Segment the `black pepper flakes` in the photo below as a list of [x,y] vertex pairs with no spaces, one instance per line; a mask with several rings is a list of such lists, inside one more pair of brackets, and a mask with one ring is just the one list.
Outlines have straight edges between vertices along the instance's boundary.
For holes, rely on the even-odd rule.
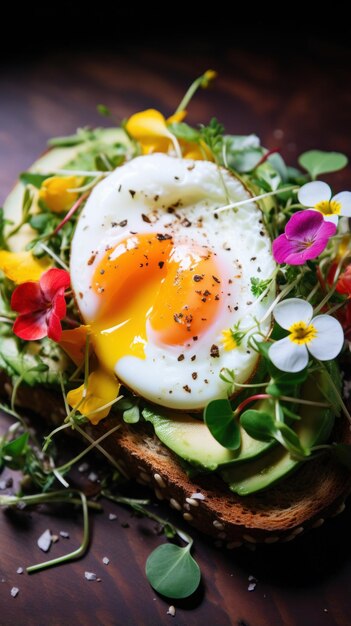
[[96,254],[92,254],[87,263],[88,266],[89,264],[89,266],[93,264],[95,260],[96,256]]
[[192,337],[193,341],[197,341],[198,340],[198,336],[194,336]]
[[217,345],[213,344],[210,349],[210,356],[213,358],[219,358],[220,354],[219,353],[219,349]]
[[162,241],[172,239],[172,237],[171,235],[166,233],[166,234],[159,233],[158,232],[156,236],[157,240]]
[[213,275],[212,276],[213,280],[218,284],[220,284],[221,280],[220,282],[220,279]]
[[154,201],[157,202],[159,198],[159,196],[157,193],[154,197]]
[[185,357],[184,358],[184,354],[180,354],[177,359],[179,362],[183,361]]
[[194,282],[198,282],[202,281],[204,277],[203,275],[195,274],[193,277]]
[[191,389],[188,385],[184,385],[183,388],[187,393],[191,393]]
[[183,316],[183,314],[181,313],[177,314],[176,312],[173,316],[174,321],[179,324],[181,323],[181,319]]
[[146,215],[145,214],[141,214],[142,220],[147,223],[151,223],[151,222],[150,218]]
[[196,359],[196,355],[194,355],[191,357],[191,361],[195,361]]
[[160,269],[162,269],[164,265],[164,261],[160,261],[159,263],[158,261],[158,265]]
[[129,192],[132,198],[134,199],[135,193],[136,195],[136,191],[129,189]]
[[192,375],[193,380],[196,380],[198,376],[197,372],[193,372]]

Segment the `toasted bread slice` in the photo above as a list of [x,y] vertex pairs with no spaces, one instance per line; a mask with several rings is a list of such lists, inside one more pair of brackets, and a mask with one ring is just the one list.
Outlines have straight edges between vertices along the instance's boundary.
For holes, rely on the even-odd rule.
[[[272,543],[278,541],[289,541],[306,529],[322,526],[325,518],[339,513],[345,508],[344,501],[351,490],[351,475],[344,467],[327,456],[306,463],[294,473],[268,489],[249,496],[239,496],[231,492],[225,483],[215,474],[199,475],[192,479],[188,477],[177,457],[158,440],[149,424],[142,423],[129,426],[122,421],[120,429],[107,438],[101,444],[118,463],[125,475],[153,489],[158,499],[165,500],[182,515],[184,519],[199,530],[220,540],[229,550],[245,543]],[[18,399],[21,406],[35,412],[50,423],[61,424],[66,412],[58,396],[41,387],[23,387],[19,390]],[[351,445],[351,431],[345,419],[339,418],[331,438]],[[115,425],[115,418],[104,419],[98,426],[87,427],[89,433],[95,440]],[[9,380],[1,377],[0,388],[10,394],[11,388]]]

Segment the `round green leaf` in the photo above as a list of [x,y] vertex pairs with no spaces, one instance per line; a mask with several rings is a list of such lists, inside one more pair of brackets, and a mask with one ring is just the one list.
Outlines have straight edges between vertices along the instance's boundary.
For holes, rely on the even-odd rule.
[[308,171],[312,179],[316,179],[321,174],[334,172],[344,168],[348,164],[348,159],[344,154],[336,152],[328,152],[316,150],[310,150],[301,155],[298,160],[301,166]]
[[154,589],[159,593],[170,598],[184,598],[189,596],[196,590],[199,585],[201,577],[200,568],[190,553],[190,545],[182,548],[173,544],[163,544],[155,549],[149,556],[146,563],[146,575],[149,582]]
[[276,430],[275,426],[275,422],[273,418],[269,413],[250,409],[246,411],[241,415],[240,422],[245,431],[253,438],[259,441],[269,442],[274,438],[274,434]]
[[226,398],[212,401],[208,404],[204,412],[204,420],[212,435],[221,445],[230,450],[235,450],[239,448],[241,443],[240,428],[238,423],[234,418],[232,409],[230,403]]

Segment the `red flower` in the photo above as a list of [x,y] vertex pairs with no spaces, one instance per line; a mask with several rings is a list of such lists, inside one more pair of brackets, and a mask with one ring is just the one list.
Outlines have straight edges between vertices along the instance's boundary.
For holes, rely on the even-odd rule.
[[337,282],[336,289],[338,293],[347,295],[350,299],[351,295],[351,265],[348,265],[345,270],[339,277]]
[[66,315],[66,304],[64,294],[65,289],[70,285],[70,277],[68,272],[64,270],[52,268],[43,273],[39,282],[26,282],[21,284],[14,290],[11,300],[11,308],[20,314],[14,323],[13,330],[16,335],[25,340],[37,340],[47,336],[55,341],[59,341],[62,331],[60,320]]

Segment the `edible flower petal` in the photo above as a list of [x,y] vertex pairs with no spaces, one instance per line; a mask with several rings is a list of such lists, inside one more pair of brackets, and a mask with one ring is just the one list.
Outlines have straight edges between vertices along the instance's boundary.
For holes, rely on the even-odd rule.
[[330,221],[337,225],[339,216],[351,217],[351,192],[345,191],[339,193],[332,197],[332,192],[330,186],[324,182],[320,181],[316,181],[305,184],[301,187],[298,193],[298,197],[299,201],[302,205],[320,212],[326,221]]
[[34,258],[31,252],[27,251],[16,253],[4,250],[0,250],[0,269],[9,279],[18,284],[19,284],[29,281],[37,281],[48,268],[52,264],[47,258],[39,259]]
[[88,379],[87,388],[85,389],[84,384],[76,389],[70,391],[67,395],[67,402],[73,408],[78,410],[82,415],[86,416],[93,425],[97,424],[110,413],[111,405],[101,410],[101,408],[115,400],[120,389],[120,385],[116,377],[108,373],[101,369],[97,369],[89,375]]
[[289,331],[288,336],[272,344],[269,349],[269,356],[273,364],[282,371],[294,373],[302,370],[308,365],[309,353],[315,358],[323,361],[334,359],[342,349],[344,340],[344,334],[340,323],[334,318],[328,315],[318,315],[313,318],[313,309],[309,303],[297,298],[291,298],[277,304],[273,312],[275,319],[281,327]]
[[26,282],[16,287],[12,295],[11,302],[11,306],[13,310],[19,313],[13,327],[13,332],[19,337],[25,340],[37,340],[47,336],[55,341],[59,341],[62,333],[61,320],[66,315],[66,304],[64,294],[65,289],[69,286],[70,282],[69,273],[62,269],[51,268],[44,273],[38,282]]
[[290,265],[303,265],[308,259],[313,259],[320,255],[328,243],[330,237],[335,234],[336,230],[335,224],[324,220],[322,214],[313,210],[305,210],[294,214],[290,219],[286,225],[284,233],[276,238],[273,242],[273,255],[277,263],[286,263]]
[[73,191],[75,189],[80,187],[83,181],[83,177],[71,176],[62,177],[58,176],[53,176],[44,181],[39,191],[39,199],[43,201],[50,210],[55,213],[62,213],[68,211],[79,197],[79,192]]
[[149,109],[132,115],[128,120],[126,124],[126,130],[133,138],[140,142],[142,148],[143,154],[148,154],[154,152],[168,152],[171,146],[176,141],[174,136],[168,129],[165,117],[158,111],[154,109]]
[[90,325],[80,325],[79,327],[72,329],[62,331],[61,338],[59,342],[60,347],[64,350],[75,364],[76,366],[80,366],[83,363],[85,355],[85,349],[88,335],[90,331]]
[[225,351],[230,351],[238,347],[238,345],[233,334],[232,330],[229,328],[222,331],[222,335],[221,342],[223,346]]
[[347,295],[350,299],[351,297],[351,264],[347,266],[345,271],[340,275],[337,281],[336,287],[336,291],[341,294]]

